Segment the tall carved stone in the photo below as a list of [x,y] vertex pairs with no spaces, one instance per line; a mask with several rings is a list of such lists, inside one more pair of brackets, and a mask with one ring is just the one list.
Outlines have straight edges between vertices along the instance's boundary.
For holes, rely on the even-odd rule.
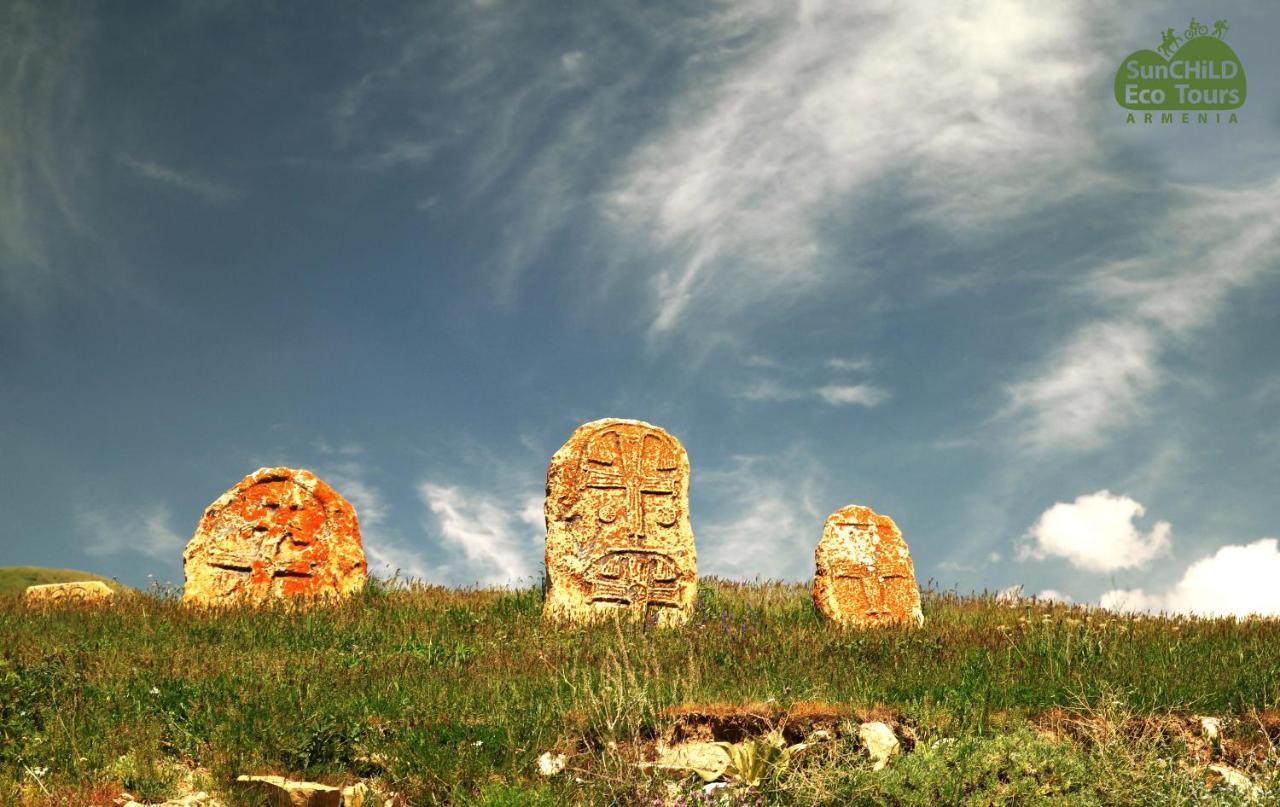
[[816,572],[813,585],[813,595],[816,607],[823,615],[842,626],[871,627],[894,624],[922,624],[921,600],[908,547],[893,519],[863,506],[851,505],[839,509],[826,520],[822,537],[816,549]]
[[184,602],[202,605],[225,605],[240,602],[259,604],[273,599],[318,598],[348,595],[360,590],[366,577],[366,564],[355,510],[345,498],[308,471],[282,468],[262,468],[243,479],[208,507],[184,553]]
[[654,619],[659,626],[678,625],[690,617],[696,596],[696,554],[688,510],[689,462],[682,444],[662,428],[637,420],[603,419],[580,426],[552,458],[548,470],[545,505],[547,590],[543,618],[557,622],[584,623],[618,614],[631,619]]

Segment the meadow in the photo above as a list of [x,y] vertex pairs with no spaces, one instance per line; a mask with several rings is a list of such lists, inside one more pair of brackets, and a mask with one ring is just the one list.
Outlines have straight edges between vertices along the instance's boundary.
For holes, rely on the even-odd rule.
[[[363,594],[334,608],[201,611],[180,607],[172,590],[122,595],[110,609],[28,610],[14,594],[0,597],[0,803],[106,805],[122,790],[156,802],[196,787],[217,791],[230,805],[260,803],[233,783],[237,774],[273,773],[335,784],[366,780],[420,805],[658,805],[1220,804],[1280,801],[1280,621],[1135,617],[1056,604],[1000,603],[990,596],[925,591],[923,628],[841,632],[820,621],[805,585],[703,580],[693,622],[673,631],[619,623],[562,631],[540,623],[541,590],[463,590],[371,580]],[[758,785],[702,794],[699,778],[651,767],[656,743],[686,736],[735,742],[772,729],[808,747],[769,769]],[[897,732],[905,750],[884,770],[874,771],[856,735],[860,720],[882,720]],[[1206,772],[1215,761],[1241,769],[1260,788],[1253,802]],[[552,777],[540,774],[535,760],[545,752],[566,754],[566,769]],[[1222,737],[1210,742],[1200,730],[1201,715],[1221,718]]]

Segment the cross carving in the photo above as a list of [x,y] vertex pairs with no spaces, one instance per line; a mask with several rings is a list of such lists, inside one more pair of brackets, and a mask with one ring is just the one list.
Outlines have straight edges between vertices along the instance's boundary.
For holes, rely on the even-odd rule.
[[638,538],[645,538],[644,495],[674,495],[676,491],[672,475],[660,475],[659,471],[672,470],[663,466],[660,443],[656,454],[652,451],[646,456],[646,439],[652,432],[635,435],[626,435],[608,431],[603,437],[611,436],[617,440],[616,461],[603,461],[590,455],[586,458],[587,470],[586,487],[603,490],[621,490],[625,492],[630,534]]

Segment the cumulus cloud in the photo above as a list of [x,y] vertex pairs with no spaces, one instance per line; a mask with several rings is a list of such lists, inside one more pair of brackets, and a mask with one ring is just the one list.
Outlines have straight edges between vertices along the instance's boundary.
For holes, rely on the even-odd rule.
[[1280,616],[1280,587],[1275,584],[1280,578],[1280,545],[1275,538],[1265,538],[1250,544],[1223,546],[1212,555],[1200,559],[1190,565],[1180,580],[1169,590],[1159,593],[1147,593],[1144,589],[1112,590],[1103,595],[1100,601],[1101,607],[1118,611],[1179,613],[1206,616],[1247,616],[1251,615]]
[[1088,276],[1079,292],[1102,313],[1078,328],[1042,362],[1030,378],[1010,384],[1004,415],[1016,418],[1020,442],[1035,451],[1090,449],[1103,443],[1111,434],[1146,412],[1148,398],[1168,379],[1163,360],[1169,348],[1214,321],[1225,307],[1229,293],[1255,283],[1276,267],[1275,256],[1280,244],[1280,178],[1254,188],[1225,190],[1171,186],[1165,190],[1174,203],[1170,211],[1148,228],[1139,255],[1103,264]]
[[84,537],[83,549],[87,554],[97,556],[118,554],[128,552],[138,553],[154,559],[170,562],[181,554],[186,540],[171,527],[171,515],[167,507],[158,504],[137,510],[124,512],[116,510],[97,508],[80,508],[75,515],[76,525]]
[[538,577],[541,564],[541,552],[545,526],[543,519],[542,495],[528,494],[501,498],[455,485],[444,485],[427,481],[418,487],[419,496],[432,515],[443,549],[452,559],[436,566],[433,575],[451,583],[496,585],[526,583]]
[[1107,489],[1096,493],[1077,497],[1073,503],[1059,502],[1046,510],[1028,532],[1020,552],[1020,559],[1062,558],[1083,570],[1105,572],[1141,567],[1169,548],[1171,528],[1169,522],[1159,521],[1148,531],[1142,532],[1133,521],[1145,514],[1145,507],[1129,497],[1112,495]]
[[1073,601],[1070,596],[1053,589],[1044,589],[1034,596],[1036,599],[1043,602],[1056,602],[1068,604]]

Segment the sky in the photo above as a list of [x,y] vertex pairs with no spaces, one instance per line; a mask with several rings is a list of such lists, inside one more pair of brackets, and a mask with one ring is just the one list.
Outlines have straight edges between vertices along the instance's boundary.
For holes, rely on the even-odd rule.
[[[893,516],[910,546],[920,583],[962,592],[1008,590],[1132,610],[1280,614],[1280,148],[1280,8],[1271,2],[1113,4],[1080,0],[613,2],[262,3],[239,0],[115,3],[0,0],[0,565],[84,568],[137,585],[182,581],[181,552],[205,506],[258,466],[310,468],[356,505],[371,570],[455,585],[529,585],[542,575],[545,465],[578,424],[606,416],[642,419],[665,427],[688,448],[699,573],[739,579],[809,580],[825,516],[850,503]],[[1235,124],[1128,124],[1111,86],[1121,60],[1193,17],[1223,19],[1250,82]]]

